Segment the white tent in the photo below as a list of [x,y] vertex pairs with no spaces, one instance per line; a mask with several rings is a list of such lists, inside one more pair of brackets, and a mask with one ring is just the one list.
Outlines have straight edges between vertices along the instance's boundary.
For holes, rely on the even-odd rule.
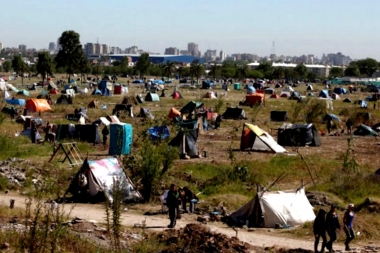
[[288,86],[284,88],[283,91],[288,92],[294,92],[294,89],[290,86]]
[[307,90],[314,90],[312,85],[310,84],[307,88]]
[[[242,226],[245,225],[254,226],[275,227],[276,223],[282,226],[299,226],[306,222],[311,222],[316,218],[312,207],[306,196],[304,188],[300,189],[283,191],[265,192],[258,192],[256,196],[249,202],[231,214],[229,216],[229,223]],[[264,219],[262,222],[262,216]]]
[[340,100],[341,99],[339,95],[335,93],[332,94],[332,99],[336,100]]
[[274,140],[272,136],[255,125],[247,123],[245,123],[243,127],[243,131],[242,132],[240,149],[243,150],[247,149],[259,151],[269,151],[277,153],[283,153],[288,152]]
[[208,91],[203,97],[203,98],[207,98],[216,99],[217,98],[214,92],[210,91]]

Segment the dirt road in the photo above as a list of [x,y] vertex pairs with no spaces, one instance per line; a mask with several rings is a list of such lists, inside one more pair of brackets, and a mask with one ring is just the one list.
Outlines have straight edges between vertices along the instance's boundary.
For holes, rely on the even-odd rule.
[[[258,230],[250,232],[242,229],[238,233],[238,238],[242,241],[254,246],[263,247],[270,247],[275,246],[291,248],[301,248],[311,250],[313,250],[313,240],[308,241],[304,240],[287,238],[272,234],[274,235],[262,234]],[[165,229],[169,222],[167,215],[160,215],[148,216],[136,213],[132,210],[123,211],[122,220],[123,226],[132,226],[137,223],[140,223],[146,220],[146,225],[149,229],[156,230],[161,230]],[[68,212],[73,207],[70,215],[72,218],[77,217],[87,220],[94,220],[98,222],[104,222],[105,213],[103,205],[81,204],[65,204],[65,210]],[[0,194],[0,205],[9,207],[10,199],[15,199],[15,206],[19,208],[24,208],[26,197],[14,194]],[[230,237],[235,236],[236,232],[232,229],[221,223],[216,222],[206,225],[216,232],[225,234]],[[183,227],[189,223],[196,223],[196,215],[184,214],[183,219],[177,220],[177,228]],[[333,247],[338,250],[342,250],[345,248],[338,243]]]

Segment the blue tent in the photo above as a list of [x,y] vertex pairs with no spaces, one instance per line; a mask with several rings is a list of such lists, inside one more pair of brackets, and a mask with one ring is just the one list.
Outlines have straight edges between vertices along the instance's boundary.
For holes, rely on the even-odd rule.
[[248,86],[247,89],[247,94],[252,94],[256,92],[256,89],[252,86]]
[[154,80],[152,82],[155,84],[161,85],[166,83],[165,82],[161,80]]
[[16,105],[25,106],[26,102],[25,103],[25,99],[12,99],[8,100],[4,100],[9,104]]
[[321,90],[319,94],[319,97],[325,98],[329,98],[329,95],[328,90]]
[[133,132],[132,125],[124,123],[111,123],[110,126],[110,134],[109,155],[113,155],[130,154],[131,150],[133,136]]
[[347,92],[347,90],[345,88],[337,87],[334,89],[334,93],[339,94],[346,94]]
[[145,100],[146,101],[160,101],[160,99],[157,93],[150,93],[150,92],[146,95]]
[[92,95],[102,95],[102,92],[100,90],[96,89],[92,92]]
[[148,132],[150,136],[152,141],[159,139],[163,140],[168,138],[170,135],[169,128],[166,126],[155,126],[148,129]]
[[202,82],[202,89],[208,89],[214,86],[214,83],[210,82],[212,81],[206,80]]

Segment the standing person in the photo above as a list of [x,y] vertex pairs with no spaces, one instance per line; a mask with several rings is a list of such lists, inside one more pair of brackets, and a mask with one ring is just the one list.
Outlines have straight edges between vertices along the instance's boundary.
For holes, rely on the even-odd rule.
[[327,240],[326,235],[326,211],[322,209],[320,209],[314,222],[313,227],[313,232],[315,236],[314,250],[316,250],[313,252],[317,253],[319,252],[318,249],[320,238],[322,238],[322,247],[320,252],[324,252],[326,245]]
[[328,134],[330,134],[331,130],[332,124],[331,120],[328,120],[327,122],[327,126]]
[[24,107],[23,116],[27,116],[27,109],[28,108]]
[[331,252],[335,252],[333,249],[333,244],[337,239],[337,229],[338,231],[341,227],[339,222],[338,215],[336,211],[336,208],[337,206],[333,204],[331,207],[330,211],[327,213],[326,220],[326,229],[328,234],[330,238],[328,242],[326,244],[326,248]]
[[345,249],[346,250],[350,250],[349,243],[355,238],[355,234],[353,228],[353,220],[355,215],[353,210],[354,208],[354,203],[353,205],[352,203],[348,205],[348,208],[345,213],[343,218],[344,230],[346,234]]
[[183,209],[186,214],[187,212],[187,204],[185,203],[190,203],[190,206],[189,211],[191,214],[194,210],[194,206],[197,202],[198,204],[198,198],[196,194],[187,187],[183,187],[184,193],[184,197],[182,200]]
[[31,135],[32,143],[36,143],[36,137],[37,129],[36,124],[34,120],[32,120],[31,125]]
[[346,123],[347,131],[349,135],[351,135],[353,122],[352,122],[350,118],[346,121]]
[[168,207],[169,211],[169,215],[170,223],[168,226],[168,228],[174,228],[176,224],[176,221],[178,209],[179,194],[177,191],[176,186],[175,184],[171,184],[170,187],[168,194],[167,193],[166,203]]
[[106,147],[108,137],[109,133],[109,131],[107,126],[104,126],[103,130],[102,128],[103,142],[104,147]]

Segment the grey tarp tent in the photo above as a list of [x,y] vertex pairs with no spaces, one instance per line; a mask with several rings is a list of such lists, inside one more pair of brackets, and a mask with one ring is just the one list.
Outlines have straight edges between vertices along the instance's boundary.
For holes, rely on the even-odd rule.
[[179,131],[178,133],[169,143],[168,145],[171,146],[179,147],[179,151],[182,158],[183,155],[187,155],[190,157],[196,157],[199,155],[197,142],[198,136],[198,129],[185,129],[187,130]]

